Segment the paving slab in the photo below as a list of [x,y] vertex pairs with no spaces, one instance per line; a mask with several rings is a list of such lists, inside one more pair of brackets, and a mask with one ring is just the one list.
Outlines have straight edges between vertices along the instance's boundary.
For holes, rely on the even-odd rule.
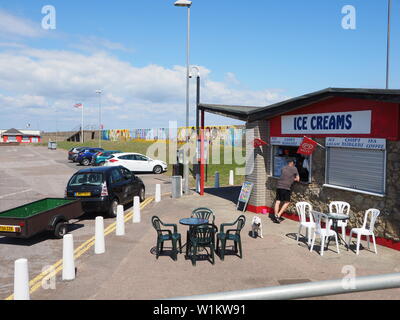
[[[400,252],[378,245],[378,255],[365,249],[361,251],[359,256],[342,246],[339,254],[335,253],[336,246],[333,242],[322,258],[317,251],[310,252],[304,240],[299,243],[293,238],[298,229],[298,222],[287,220],[278,225],[272,222],[268,216],[260,215],[263,223],[264,238],[253,239],[250,235],[252,218],[256,214],[246,213],[246,225],[242,232],[242,240],[244,255],[243,260],[233,255],[227,255],[224,262],[217,258],[215,266],[207,261],[199,261],[195,267],[180,254],[176,263],[169,255],[161,256],[157,261],[154,255],[154,249],[156,242],[156,231],[152,228],[150,220],[153,215],[157,215],[165,222],[178,224],[179,231],[185,241],[187,228],[177,222],[189,216],[194,208],[207,206],[216,213],[216,225],[227,222],[232,222],[242,213],[236,210],[236,204],[225,197],[221,198],[213,192],[202,197],[195,194],[177,200],[164,197],[162,202],[149,204],[142,212],[142,222],[139,224],[127,223],[125,237],[109,236],[106,241],[107,250],[105,254],[98,256],[88,252],[77,264],[78,270],[77,278],[71,282],[57,281],[57,290],[38,290],[31,299],[44,299],[67,300],[71,299],[108,300],[147,300],[169,298],[257,288],[303,282],[340,279],[348,274],[342,272],[344,267],[351,266],[355,268],[356,276],[362,276],[400,272]],[[323,297],[314,299],[400,299],[400,289],[388,290]]]

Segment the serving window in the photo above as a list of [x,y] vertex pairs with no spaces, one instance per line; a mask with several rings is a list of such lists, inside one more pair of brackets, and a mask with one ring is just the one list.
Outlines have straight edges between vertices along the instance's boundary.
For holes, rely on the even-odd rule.
[[[286,166],[289,160],[294,160],[295,165],[298,170],[300,178],[300,182],[307,183],[311,183],[311,166],[312,156],[305,156],[297,153],[300,144],[302,140],[301,138],[273,138],[272,142],[271,176],[278,178],[281,176],[281,172],[282,168]],[[293,144],[291,145],[284,145],[286,144]]]
[[[378,140],[379,146],[376,142],[368,144],[367,139],[359,139],[354,141],[342,139],[339,146],[335,146],[329,147],[329,142],[326,151],[326,186],[337,187],[365,193],[369,193],[384,196],[386,189],[386,141]],[[350,146],[357,146],[355,149]],[[369,139],[372,140],[377,141],[377,139]]]

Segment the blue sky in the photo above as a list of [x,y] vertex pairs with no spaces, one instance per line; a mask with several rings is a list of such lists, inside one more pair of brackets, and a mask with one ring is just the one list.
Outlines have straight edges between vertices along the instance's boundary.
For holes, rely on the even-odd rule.
[[[80,113],[71,106],[78,101],[86,105],[85,118],[87,123],[97,125],[98,101],[94,93],[96,87],[104,90],[102,101],[104,124],[106,128],[129,128],[166,127],[173,119],[183,126],[185,117],[186,9],[174,7],[172,1],[163,0],[143,1],[78,1],[74,0],[30,1],[17,0],[11,2],[0,0],[0,105],[6,112],[0,118],[0,128],[16,127],[23,128],[27,122],[34,128],[49,131],[71,129],[80,125]],[[309,0],[305,1],[289,0],[276,1],[268,0],[249,1],[205,0],[194,0],[191,12],[191,64],[200,66],[202,71],[202,102],[263,106],[296,96],[329,87],[352,87],[385,88],[387,9],[387,0]],[[391,67],[391,88],[399,88],[400,0],[393,0]],[[41,30],[42,7],[49,4],[56,8],[56,30]],[[342,29],[342,7],[351,4],[356,8],[356,30]],[[207,121],[212,124],[235,124],[233,120],[209,115]],[[191,91],[191,111],[194,109],[194,82]],[[194,111],[190,121],[194,124]]]

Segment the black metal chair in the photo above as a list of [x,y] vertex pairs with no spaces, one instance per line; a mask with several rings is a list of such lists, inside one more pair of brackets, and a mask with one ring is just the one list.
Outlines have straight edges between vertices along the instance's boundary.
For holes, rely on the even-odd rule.
[[[226,242],[229,240],[234,241],[235,253],[237,254],[239,252],[239,256],[242,260],[243,254],[242,249],[241,238],[240,233],[243,228],[245,224],[246,219],[244,215],[240,215],[235,222],[231,223],[227,223],[221,224],[220,229],[220,233],[217,234],[217,244],[216,249],[222,261],[224,259],[226,248]],[[236,228],[229,229],[225,232],[225,227],[233,227],[236,226]],[[221,247],[219,247],[219,242],[221,242]],[[239,246],[239,251],[238,250]]]
[[211,251],[207,254],[211,257],[211,262],[214,266],[215,262],[215,256],[214,258],[215,249],[215,235],[218,231],[218,228],[213,224],[203,224],[205,225],[200,225],[193,227],[190,231],[190,246],[192,265],[195,266],[197,259],[197,255],[199,248],[209,248]]
[[[172,241],[173,251],[173,258],[176,262],[177,258],[178,249],[177,246],[177,242],[179,242],[179,252],[182,253],[181,234],[177,232],[177,224],[166,224],[161,221],[159,217],[153,215],[152,220],[152,224],[157,232],[156,260],[158,259],[164,248],[164,241]],[[164,229],[163,231],[162,227],[173,228],[173,232],[170,230]]]
[[[214,224],[215,220],[215,215],[213,211],[211,209],[202,207],[204,208],[198,208],[193,210],[191,215],[192,219],[193,217],[201,219],[205,219],[208,220],[210,224]],[[210,221],[210,216],[212,216],[212,221]]]

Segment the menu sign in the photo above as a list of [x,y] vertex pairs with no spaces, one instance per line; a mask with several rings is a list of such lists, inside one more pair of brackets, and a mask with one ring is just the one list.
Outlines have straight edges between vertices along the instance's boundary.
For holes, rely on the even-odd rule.
[[326,139],[326,147],[333,147],[350,148],[365,149],[386,150],[386,139],[362,138],[342,138],[330,137]]

